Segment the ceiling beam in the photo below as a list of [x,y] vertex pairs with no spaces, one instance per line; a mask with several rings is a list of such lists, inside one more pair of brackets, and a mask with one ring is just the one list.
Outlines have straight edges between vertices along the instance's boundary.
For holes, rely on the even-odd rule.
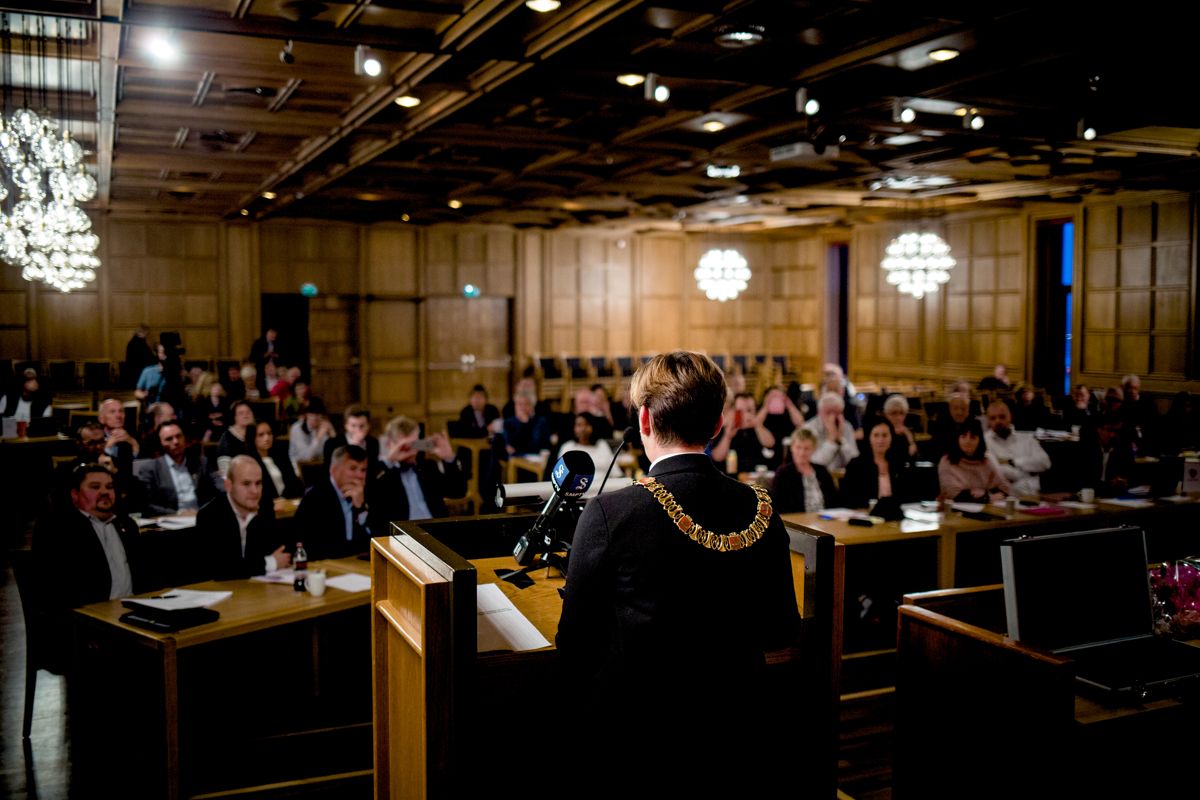
[[337,115],[294,111],[273,112],[262,109],[213,106],[195,107],[141,100],[125,100],[116,109],[121,126],[139,124],[149,128],[186,126],[202,130],[218,128],[278,133],[283,135],[302,136],[326,133],[337,127],[340,120]]
[[98,122],[96,147],[97,161],[97,180],[98,188],[96,201],[101,208],[107,208],[110,200],[113,153],[115,138],[115,111],[116,107],[119,69],[117,63],[120,54],[121,28],[119,24],[103,23],[98,28],[100,56],[97,97],[97,114]]

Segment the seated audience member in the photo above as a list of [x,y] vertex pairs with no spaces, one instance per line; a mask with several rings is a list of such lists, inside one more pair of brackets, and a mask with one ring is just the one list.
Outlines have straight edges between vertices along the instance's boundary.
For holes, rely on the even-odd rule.
[[813,463],[822,465],[828,469],[844,469],[859,453],[859,449],[852,426],[844,419],[843,412],[845,406],[843,398],[836,394],[826,394],[821,396],[817,403],[818,412],[816,417],[806,422],[804,427],[816,436],[817,446],[812,458]]
[[984,436],[987,446],[988,456],[996,465],[1011,486],[1015,495],[1037,495],[1040,490],[1039,474],[1049,469],[1051,465],[1050,459],[1032,433],[1014,431],[1011,422],[1011,412],[1007,404],[1001,401],[994,401],[987,409],[988,429]]
[[954,447],[963,426],[971,417],[970,412],[970,397],[968,393],[956,392],[948,396],[947,405],[947,416],[938,420],[935,425],[931,423],[931,434],[933,438],[935,453],[943,455],[950,452]]
[[827,469],[811,460],[817,446],[817,439],[813,432],[803,427],[797,427],[792,434],[787,459],[776,472],[771,491],[778,513],[814,512],[839,505],[838,492]]
[[36,370],[28,368],[23,371],[23,381],[19,390],[15,388],[6,395],[0,397],[0,417],[11,417],[20,422],[28,422],[35,418],[46,418],[52,416],[52,398],[50,394],[41,390]]
[[102,456],[108,458],[111,465],[111,457],[107,457],[104,452],[105,441],[104,428],[97,422],[89,422],[77,429],[75,443],[76,450],[74,459],[56,466],[54,473],[53,486],[49,496],[51,508],[68,506],[70,502],[70,490],[74,487],[75,469],[81,465],[98,463]]
[[109,397],[101,402],[98,413],[99,421],[103,427],[106,439],[104,452],[111,456],[120,474],[129,474],[133,459],[140,454],[140,443],[125,428],[125,410],[120,401]]
[[335,438],[333,426],[325,415],[325,404],[320,398],[314,397],[309,400],[307,408],[301,418],[290,426],[288,449],[290,458],[294,463],[321,460],[324,454],[324,446],[327,441]]
[[505,418],[503,424],[505,452],[509,455],[536,453],[550,448],[549,429],[547,418],[536,413],[534,396],[527,392],[519,392],[513,396],[513,415]]
[[[604,471],[613,460],[613,450],[606,440],[596,438],[594,432],[597,419],[593,414],[577,414],[574,419],[573,438],[563,443],[558,452],[559,457],[566,452],[577,451],[587,453],[595,464],[596,481],[602,480]],[[609,473],[615,477],[620,477],[623,471],[613,462]],[[554,463],[547,463],[547,473],[553,469]]]
[[733,408],[724,412],[721,433],[712,449],[711,457],[721,469],[726,469],[728,455],[732,450],[736,455],[736,472],[753,472],[760,466],[769,469],[776,463],[776,438],[763,424],[763,416],[758,413],[753,395],[749,393],[741,393],[735,396]]
[[160,343],[156,345],[157,362],[144,368],[137,381],[135,389],[135,397],[147,404],[156,403],[163,399],[167,386],[168,377],[166,373],[167,352],[165,346]]
[[180,424],[174,420],[161,424],[157,434],[163,454],[157,458],[134,461],[133,474],[140,484],[143,501],[141,511],[148,516],[158,516],[170,514],[193,514],[213,497],[218,490],[204,456],[194,451],[189,452],[187,439]]
[[304,492],[304,486],[297,472],[296,465],[291,461],[287,446],[282,442],[275,442],[272,424],[267,421],[257,421],[255,429],[255,451],[251,454],[259,463],[263,473],[263,504],[271,503],[277,509],[281,504],[276,501],[301,497]]
[[1119,387],[1109,387],[1106,391],[1101,409],[1101,413],[1106,413],[1115,412],[1124,413],[1124,391]]
[[276,528],[274,515],[270,504],[260,507],[263,485],[261,466],[249,455],[240,455],[232,458],[224,483],[225,493],[215,497],[200,509],[193,537],[204,573],[198,580],[224,580],[243,579],[292,566],[290,557]]
[[558,415],[554,433],[558,436],[556,442],[566,441],[572,434],[575,417],[581,414],[587,414],[593,418],[594,435],[595,439],[612,439],[613,429],[611,422],[597,406],[595,392],[589,388],[581,388],[575,392],[570,414]]
[[1006,368],[1004,364],[996,364],[992,374],[983,378],[979,383],[977,387],[979,391],[1011,391],[1013,388],[1008,378]]
[[1139,452],[1150,451],[1157,452],[1159,445],[1159,418],[1156,406],[1151,398],[1141,393],[1140,386],[1140,378],[1136,375],[1131,374],[1123,376],[1122,385],[1124,403],[1121,409],[1124,419],[1124,437],[1131,442]]
[[218,441],[217,455],[218,469],[224,475],[232,458],[238,455],[251,454],[253,447],[253,440],[255,419],[252,407],[244,399],[232,403],[230,410],[232,421]]
[[[53,509],[39,520],[33,535],[33,552],[42,589],[41,602],[44,609],[61,611],[99,601],[122,598],[154,587],[148,585],[148,572],[142,559],[137,525],[125,515],[116,513],[116,496],[112,473],[96,463],[77,466],[74,472],[69,504]],[[69,620],[59,616],[62,632],[70,629]]]
[[258,379],[259,371],[253,364],[244,364],[240,369],[239,375],[242,384],[239,393],[244,400],[257,400],[262,398],[263,394],[259,387]]
[[938,473],[942,496],[956,501],[979,502],[999,502],[1013,491],[1008,481],[987,456],[987,444],[983,437],[982,424],[973,417],[964,423],[950,450],[939,462]]
[[1022,386],[1017,390],[1012,410],[1013,426],[1016,430],[1025,431],[1033,431],[1046,428],[1050,419],[1049,410],[1042,399],[1037,396],[1035,390],[1029,386]]
[[839,367],[836,371],[831,371],[827,373],[818,397],[828,394],[833,394],[842,398],[843,404],[842,414],[844,419],[856,432],[856,437],[861,437],[861,425],[860,410],[855,401],[855,397],[850,392],[846,381]]
[[779,446],[775,447],[776,455],[771,466],[776,467],[786,459],[785,450],[781,443],[798,427],[804,424],[804,416],[780,386],[773,386],[764,394],[762,408],[757,412],[763,426],[772,434]]
[[1095,489],[1097,496],[1118,496],[1127,490],[1134,475],[1135,459],[1132,444],[1123,436],[1124,420],[1119,414],[1109,413],[1102,417],[1089,435],[1085,435],[1081,446],[1085,449],[1083,459],[1084,476],[1082,485]]
[[190,404],[194,405],[195,403],[208,397],[212,387],[216,382],[213,375],[199,366],[193,366],[189,371],[189,377],[190,381],[187,387],[187,398]]
[[159,428],[166,422],[176,420],[177,416],[174,407],[164,402],[158,402],[150,405],[144,414],[143,435],[141,441],[140,457],[147,459],[157,457],[161,452],[161,444],[159,440]]
[[486,388],[482,384],[478,384],[473,387],[466,406],[461,409],[459,417],[460,435],[464,438],[485,438],[489,436],[494,422],[500,417],[500,412],[489,400]]
[[286,379],[279,374],[279,367],[275,361],[271,360],[265,363],[262,368],[263,376],[263,380],[260,388],[264,390],[267,396],[278,396],[277,391],[282,383],[286,389],[291,387],[287,385]]
[[430,437],[432,449],[427,453],[414,447],[420,437],[420,426],[409,417],[399,416],[389,421],[381,442],[381,469],[370,485],[371,504],[370,528],[377,533],[387,532],[389,522],[444,517],[448,514],[444,497],[462,497],[467,492],[466,480],[447,437],[439,432]]
[[[299,369],[294,367],[289,370],[290,390],[286,397],[281,399],[281,411],[284,418],[295,419],[302,415],[311,400],[310,388],[308,383],[299,378]],[[292,371],[296,373],[296,380],[291,380]]]
[[362,448],[368,455],[369,470],[374,471],[380,455],[380,441],[370,433],[371,423],[370,411],[363,405],[353,404],[346,408],[343,417],[343,433],[326,441],[323,447],[323,460],[328,464],[331,460],[333,451],[338,447],[352,445]]
[[367,551],[372,533],[368,517],[367,493],[368,457],[366,450],[356,445],[349,444],[334,448],[329,459],[329,479],[320,481],[308,488],[295,514],[293,525],[298,540],[305,542],[307,555],[312,560],[339,558]]
[[[549,401],[537,399],[538,393],[536,382],[530,377],[524,377],[517,382],[513,392],[513,397],[520,393],[528,393],[534,400],[534,415],[549,419],[551,412]],[[501,420],[507,419],[514,416],[515,408],[515,401],[511,398],[501,410]]]
[[892,448],[893,436],[891,424],[884,418],[877,417],[864,425],[865,437],[869,449],[858,456],[847,465],[845,475],[839,485],[842,501],[847,507],[866,508],[873,501],[894,496],[900,503],[907,499],[903,485],[902,462],[897,460]]
[[906,398],[898,394],[892,394],[885,401],[883,405],[883,415],[891,425],[893,436],[892,444],[893,460],[901,464],[909,462],[916,458],[918,451],[914,433],[905,425],[910,408]]
[[245,386],[241,374],[241,366],[237,364],[231,364],[227,366],[226,375],[220,382],[225,391],[225,397],[229,403],[245,399]]
[[1095,418],[1099,413],[1099,406],[1088,387],[1084,384],[1076,384],[1072,390],[1070,398],[1071,402],[1064,410],[1064,417],[1063,421],[1068,430],[1078,426],[1082,429],[1091,426]]
[[629,427],[630,421],[628,410],[623,402],[615,402],[611,401],[607,390],[601,383],[591,385],[590,390],[593,396],[593,407],[596,413],[604,417],[614,432],[620,432]]
[[951,386],[947,396],[954,394],[959,394],[963,395],[969,399],[973,390],[970,382],[964,378],[958,378]]
[[207,395],[199,399],[194,406],[194,417],[196,429],[199,433],[202,441],[219,441],[227,426],[229,407],[226,396],[226,391],[221,383],[213,383]]

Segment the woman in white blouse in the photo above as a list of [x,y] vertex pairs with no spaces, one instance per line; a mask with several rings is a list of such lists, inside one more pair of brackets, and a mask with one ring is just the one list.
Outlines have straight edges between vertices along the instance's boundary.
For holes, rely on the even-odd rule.
[[[598,478],[602,476],[603,472],[613,460],[613,452],[608,442],[602,439],[595,442],[592,441],[594,427],[592,414],[583,413],[576,415],[574,425],[574,439],[570,440],[563,444],[559,451],[559,455],[571,451],[579,451],[587,453],[593,460]],[[622,475],[622,470],[613,462],[610,473],[614,478]]]
[[298,475],[296,467],[289,458],[287,450],[282,443],[276,444],[271,423],[267,421],[260,421],[256,424],[254,441],[255,449],[254,456],[262,468],[263,474],[263,486],[261,504],[273,503],[279,511],[279,498],[299,498],[304,492],[303,484]]

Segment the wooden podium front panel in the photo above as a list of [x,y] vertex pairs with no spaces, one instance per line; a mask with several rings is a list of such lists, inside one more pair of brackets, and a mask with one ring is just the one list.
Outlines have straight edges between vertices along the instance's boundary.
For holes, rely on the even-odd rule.
[[377,539],[372,542],[372,632],[374,653],[373,682],[375,705],[375,781],[377,797],[424,798],[440,794],[429,783],[428,776],[440,774],[437,765],[445,761],[450,737],[448,649],[434,632],[451,628],[450,581],[389,539]]

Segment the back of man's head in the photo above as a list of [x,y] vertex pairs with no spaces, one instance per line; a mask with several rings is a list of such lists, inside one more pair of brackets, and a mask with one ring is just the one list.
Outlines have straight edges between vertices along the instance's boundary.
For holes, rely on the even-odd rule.
[[712,360],[702,354],[682,350],[657,355],[638,369],[631,381],[631,399],[635,407],[644,407],[649,410],[656,437],[660,443],[705,444],[711,439],[724,407],[726,388],[724,376]]

